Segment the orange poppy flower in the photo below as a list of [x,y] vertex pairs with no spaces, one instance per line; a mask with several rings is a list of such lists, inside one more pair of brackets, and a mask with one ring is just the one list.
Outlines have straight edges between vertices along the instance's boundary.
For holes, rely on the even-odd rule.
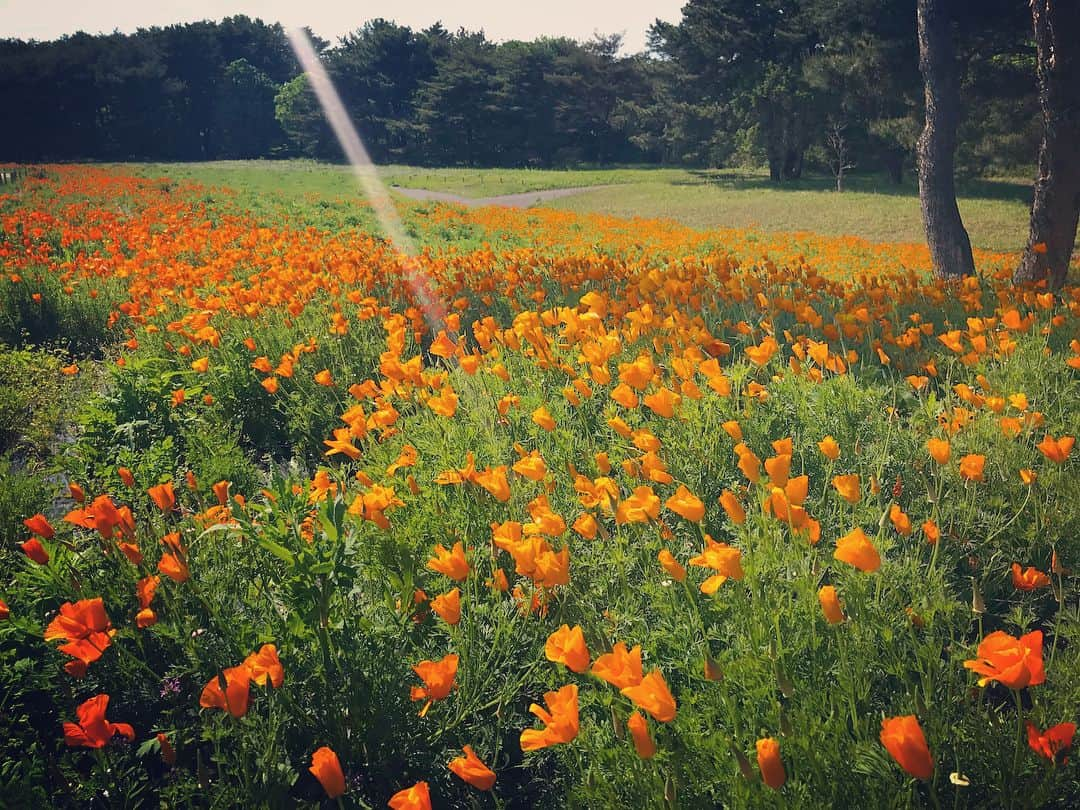
[[597,535],[599,529],[599,525],[593,515],[586,512],[579,516],[572,525],[572,529],[585,539],[594,539]]
[[72,499],[77,503],[83,503],[85,500],[85,493],[81,485],[75,482],[69,482],[68,486]]
[[431,601],[431,609],[448,624],[453,626],[459,623],[461,616],[461,594],[460,589],[455,587],[450,591],[437,597]]
[[543,458],[536,451],[532,451],[529,455],[525,456],[513,465],[512,468],[516,473],[532,481],[539,482],[543,480],[547,472],[547,468]]
[[700,522],[705,515],[705,504],[699,499],[684,485],[680,485],[675,493],[664,504],[666,508],[692,522]]
[[639,398],[634,390],[624,383],[621,383],[610,392],[611,399],[624,408],[629,409],[636,409],[639,404]]
[[935,462],[941,465],[947,464],[951,456],[951,447],[948,440],[932,438],[927,440],[926,446],[929,453]]
[[904,771],[918,779],[931,779],[934,769],[934,762],[921,727],[915,715],[908,715],[883,719],[880,735],[880,740],[888,752]]
[[451,418],[455,415],[458,406],[459,398],[451,387],[448,385],[441,388],[439,393],[430,397],[427,401],[428,406],[434,413],[447,418]]
[[921,528],[928,543],[932,545],[936,544],[939,540],[941,535],[940,529],[934,521],[929,519],[923,523]]
[[741,566],[741,550],[724,543],[717,543],[710,536],[705,534],[706,547],[700,555],[689,560],[690,565],[715,569],[718,573],[707,578],[700,586],[701,592],[710,595],[716,592],[719,588],[729,577],[736,580],[741,580],[744,576],[744,572]]
[[839,445],[833,437],[830,435],[817,443],[820,451],[824,457],[831,461],[837,460],[840,456],[841,451]]
[[433,702],[447,697],[455,686],[455,679],[458,667],[459,658],[457,654],[448,654],[438,661],[425,660],[411,668],[424,683],[423,687],[412,687],[410,691],[410,699],[414,701],[425,700],[427,701],[420,713],[421,717],[425,715]]
[[251,673],[248,667],[242,665],[228,668],[208,681],[201,694],[199,703],[202,708],[219,708],[229,713],[236,718],[242,717],[248,710],[250,689]]
[[10,609],[6,602],[2,599],[0,599],[0,621],[7,621],[10,617]]
[[190,570],[185,559],[180,555],[172,553],[164,553],[158,563],[158,570],[167,576],[175,582],[181,584],[190,578]]
[[334,751],[326,746],[322,746],[312,754],[312,763],[309,770],[319,782],[330,799],[338,798],[346,792],[345,778],[338,757]]
[[1037,446],[1041,453],[1049,460],[1057,464],[1063,464],[1066,460],[1071,452],[1075,443],[1075,438],[1071,436],[1065,436],[1055,439],[1048,434],[1046,434],[1043,439]]
[[733,420],[722,423],[722,428],[735,442],[743,442],[743,433],[738,422]]
[[1043,635],[1041,631],[1035,631],[1016,638],[1002,631],[995,631],[983,639],[978,646],[975,659],[965,660],[964,666],[981,675],[978,686],[984,686],[992,679],[1011,689],[1019,689],[1044,683],[1045,677],[1042,650]]
[[640,684],[643,679],[640,644],[636,646],[628,652],[624,642],[619,642],[614,645],[612,652],[599,656],[594,663],[591,670],[592,674],[610,683],[619,689]]
[[260,385],[265,389],[268,394],[276,394],[279,389],[279,382],[277,377],[272,376],[266,378],[261,381]]
[[449,770],[465,782],[479,790],[483,791],[490,790],[496,781],[496,774],[479,759],[470,745],[465,745],[462,750],[466,756],[454,758],[448,765]]
[[251,680],[260,686],[265,686],[268,680],[275,689],[282,687],[284,676],[284,669],[278,656],[275,644],[263,644],[258,651],[248,655],[243,664],[251,674]]
[[1040,732],[1034,724],[1029,721],[1026,723],[1028,743],[1031,749],[1037,754],[1056,764],[1065,765],[1068,761],[1067,752],[1070,750],[1076,730],[1076,724],[1071,722],[1062,723],[1049,728],[1044,732]]
[[475,482],[487,491],[500,502],[507,502],[511,495],[506,466],[502,465],[475,474]]
[[772,789],[777,790],[786,782],[786,775],[782,759],[780,755],[780,749],[778,741],[772,738],[764,738],[757,741],[756,746],[758,766],[764,783]]
[[225,506],[228,502],[228,492],[231,482],[226,480],[222,480],[212,485],[211,488],[220,506]]
[[160,578],[152,575],[141,579],[136,584],[136,593],[139,604],[141,608],[148,608],[152,602],[160,582]]
[[656,753],[656,745],[649,732],[647,721],[641,713],[635,711],[627,721],[627,726],[630,732],[638,756],[642,759],[651,759]]
[[555,421],[545,406],[541,406],[532,413],[532,421],[546,431],[553,431],[556,425]]
[[790,473],[791,455],[787,454],[781,454],[765,460],[764,465],[766,471],[773,486],[782,489],[787,485],[788,480]]
[[548,637],[545,646],[545,654],[548,660],[563,664],[576,673],[583,673],[588,669],[590,661],[590,655],[586,645],[581,627],[576,625],[571,629],[566,623]]
[[45,539],[51,539],[55,533],[54,529],[44,515],[38,513],[31,517],[24,520],[23,523],[31,532]]
[[848,563],[864,572],[875,572],[880,568],[881,560],[878,552],[861,528],[856,528],[838,540],[834,558],[840,561]]
[[616,509],[616,524],[622,524],[640,522],[648,522],[649,519],[658,520],[660,512],[660,501],[650,486],[640,486],[635,488],[632,495],[624,500],[619,502]]
[[670,722],[676,716],[676,703],[662,675],[658,669],[654,669],[637,684],[621,688],[620,693],[629,698],[638,706],[646,711],[655,719],[660,722]]
[[909,536],[912,532],[912,526],[910,518],[897,504],[892,504],[889,513],[890,520],[897,533],[903,536]]
[[393,810],[432,810],[429,788],[427,782],[419,781],[411,787],[399,791],[392,796],[388,802],[389,807]]
[[746,517],[746,513],[735,494],[728,490],[724,490],[719,499],[719,501],[732,523],[739,525],[744,524]]
[[29,559],[40,565],[47,565],[50,559],[50,555],[38,538],[34,537],[20,544],[20,548]]
[[819,589],[818,595],[819,601],[824,615],[828,622],[834,625],[844,623],[845,617],[835,586],[827,585]]
[[63,726],[65,742],[68,746],[79,746],[95,749],[104,748],[117,733],[130,741],[135,739],[135,732],[131,725],[126,723],[112,723],[106,720],[105,715],[110,698],[106,693],[91,698],[80,705],[76,710],[78,723],[65,722]]
[[172,766],[176,764],[176,752],[166,735],[159,731],[156,735],[162,761],[167,765]]
[[680,395],[675,393],[666,387],[661,387],[659,390],[651,394],[646,395],[643,399],[644,404],[657,415],[666,418],[672,418],[680,404],[682,399]]
[[428,561],[427,568],[443,574],[451,579],[459,582],[466,579],[471,569],[468,564],[462,542],[457,540],[450,551],[441,544],[437,544],[435,548],[435,556]]
[[758,456],[740,443],[735,449],[739,459],[737,465],[749,482],[755,484],[760,480],[761,470],[761,462]]
[[836,475],[832,480],[832,484],[839,494],[850,504],[857,504],[861,498],[861,488],[860,479],[857,474]]
[[147,491],[153,501],[162,512],[166,512],[171,511],[175,506],[176,500],[172,481],[150,487]]
[[966,480],[977,482],[984,481],[983,472],[984,474],[985,456],[977,454],[969,454],[961,458],[960,465],[960,476]]
[[529,711],[542,721],[546,727],[542,730],[526,729],[520,734],[520,745],[523,751],[532,751],[553,745],[569,743],[577,736],[579,729],[578,688],[576,684],[569,684],[556,691],[545,692],[544,698],[547,710],[534,703],[530,705]]
[[87,664],[97,660],[110,645],[113,631],[110,619],[105,611],[102,598],[98,597],[61,605],[59,613],[46,628],[43,636],[46,641],[62,640],[69,642],[57,648],[61,652]]
[[670,576],[677,581],[682,582],[686,576],[686,570],[675,558],[668,549],[662,549],[658,554],[658,559],[661,565]]
[[1043,587],[1048,587],[1051,583],[1049,576],[1033,567],[1029,567],[1022,571],[1019,564],[1013,563],[1011,567],[1012,585],[1019,590],[1032,590]]

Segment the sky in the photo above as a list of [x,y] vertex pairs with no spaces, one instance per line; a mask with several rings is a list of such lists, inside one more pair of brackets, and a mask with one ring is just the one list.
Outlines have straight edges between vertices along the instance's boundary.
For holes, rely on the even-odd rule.
[[257,2],[237,0],[0,0],[0,38],[51,40],[81,30],[88,33],[131,32],[138,28],[243,14],[288,26],[306,25],[323,38],[336,42],[338,37],[361,26],[368,19],[383,17],[414,28],[424,28],[439,20],[449,29],[483,30],[491,40],[530,39],[545,35],[588,39],[595,33],[624,33],[624,52],[633,53],[644,49],[647,27],[657,18],[676,22],[686,0],[521,0],[331,0],[264,0]]

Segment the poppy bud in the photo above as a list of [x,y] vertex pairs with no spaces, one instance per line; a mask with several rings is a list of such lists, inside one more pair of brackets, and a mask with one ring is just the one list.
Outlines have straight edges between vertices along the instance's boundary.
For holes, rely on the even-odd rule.
[[613,705],[610,710],[614,734],[617,740],[622,740],[624,737],[624,728]]
[[776,791],[786,782],[786,774],[780,754],[779,742],[772,738],[765,738],[757,741],[756,746],[759,769],[764,783]]
[[737,748],[732,743],[732,752],[736,758],[741,775],[750,782],[756,780],[756,775],[749,760],[742,751]]
[[977,580],[972,576],[972,612],[980,615],[986,613],[986,606],[982,596],[980,590]]

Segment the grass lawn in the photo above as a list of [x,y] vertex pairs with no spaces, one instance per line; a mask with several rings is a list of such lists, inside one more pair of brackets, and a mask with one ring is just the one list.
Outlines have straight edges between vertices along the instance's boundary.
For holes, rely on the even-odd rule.
[[[550,206],[578,212],[598,212],[624,217],[667,217],[698,229],[718,227],[758,228],[764,231],[807,231],[828,235],[852,235],[876,241],[920,242],[924,239],[916,187],[912,181],[896,187],[880,176],[856,176],[849,179],[849,190],[837,195],[830,177],[809,178],[777,188],[763,173],[731,170],[708,171],[642,168],[589,170],[463,169],[434,169],[391,165],[379,169],[387,184],[457,193],[474,198],[549,189],[596,185],[615,185],[550,202]],[[302,216],[305,205],[343,205],[359,191],[347,167],[306,161],[233,161],[189,164],[145,164],[142,171],[213,186],[224,185],[243,193],[256,208],[275,202]],[[974,247],[995,251],[1018,250],[1026,240],[1031,183],[1021,178],[971,181],[960,186],[960,207]]]

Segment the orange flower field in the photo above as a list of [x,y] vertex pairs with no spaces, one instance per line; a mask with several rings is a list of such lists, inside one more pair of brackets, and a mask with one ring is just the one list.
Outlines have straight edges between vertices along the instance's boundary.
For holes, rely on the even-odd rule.
[[13,455],[41,484],[16,490],[17,465],[6,467],[0,609],[1,788],[12,806],[523,807],[1069,807],[1080,803],[1080,779],[1072,749],[1080,697],[1080,407],[1080,285],[1054,292],[1009,284],[1016,255],[976,253],[981,275],[950,285],[929,278],[926,247],[799,234],[691,230],[672,222],[581,216],[555,210],[402,206],[406,228],[422,249],[408,257],[378,236],[365,205],[355,204],[359,225],[342,227],[272,201],[255,211],[240,194],[95,167],[46,166],[0,193],[0,340],[50,356],[65,405],[48,453]]

